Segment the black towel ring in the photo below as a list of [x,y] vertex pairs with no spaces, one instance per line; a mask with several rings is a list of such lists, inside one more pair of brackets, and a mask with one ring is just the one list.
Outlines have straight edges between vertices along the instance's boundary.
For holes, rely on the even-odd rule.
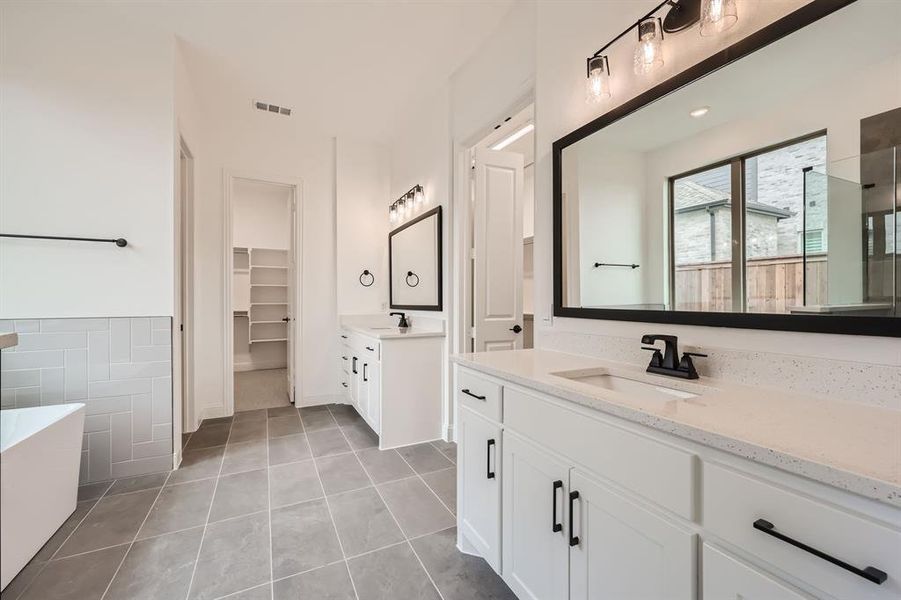
[[[405,280],[407,285],[410,287],[415,287],[419,285],[420,279],[418,275],[411,271],[408,271],[407,275]],[[415,283],[410,284],[411,277],[415,279]]]
[[[360,283],[365,287],[371,287],[374,283],[374,275],[367,269],[361,273],[359,279]],[[369,282],[365,284],[364,280],[365,276],[369,278]]]

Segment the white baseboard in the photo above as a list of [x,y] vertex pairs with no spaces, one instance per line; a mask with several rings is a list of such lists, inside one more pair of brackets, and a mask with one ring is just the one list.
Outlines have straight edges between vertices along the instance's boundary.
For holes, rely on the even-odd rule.
[[326,404],[344,404],[348,403],[348,398],[342,394],[333,394],[329,395],[304,396],[299,403],[295,403],[298,407],[314,406]]
[[234,372],[245,372],[249,371],[273,369],[285,368],[288,366],[282,361],[264,361],[260,362],[248,362],[234,363]]

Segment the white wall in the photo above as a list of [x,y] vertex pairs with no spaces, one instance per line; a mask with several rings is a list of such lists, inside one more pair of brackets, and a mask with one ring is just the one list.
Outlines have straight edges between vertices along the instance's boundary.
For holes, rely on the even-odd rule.
[[277,185],[239,179],[235,181],[233,189],[233,246],[247,248],[290,249],[290,206],[292,195],[290,188]]
[[109,243],[0,240],[0,318],[172,315],[173,309],[173,206],[174,38],[118,19],[101,4],[87,5],[5,2],[0,7],[2,85],[0,111],[0,220],[2,232],[128,239],[128,247],[120,249]]
[[[387,237],[388,233],[388,206],[393,199],[390,192],[390,159],[388,149],[382,145],[358,139],[340,138],[337,142],[336,168],[337,278],[337,310],[339,315],[386,312],[388,299]],[[369,288],[360,284],[360,276],[365,269],[374,275],[374,282]]]

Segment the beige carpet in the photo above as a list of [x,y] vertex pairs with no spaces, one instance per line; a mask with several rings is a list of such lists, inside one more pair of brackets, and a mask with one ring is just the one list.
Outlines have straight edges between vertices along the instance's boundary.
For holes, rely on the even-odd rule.
[[290,405],[287,389],[287,374],[286,369],[271,369],[267,370],[236,372],[234,376],[235,412],[266,408],[271,408]]

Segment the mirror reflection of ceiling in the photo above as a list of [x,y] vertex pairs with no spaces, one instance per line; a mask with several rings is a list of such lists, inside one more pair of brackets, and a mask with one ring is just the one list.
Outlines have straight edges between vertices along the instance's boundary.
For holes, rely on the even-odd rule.
[[[901,51],[901,1],[862,0],[784,39],[780,40],[645,107],[603,130],[604,142],[625,149],[645,151],[661,147],[739,118],[748,118],[758,112],[770,110],[773,106],[820,83],[846,80],[858,72],[862,66],[877,63]],[[701,118],[692,118],[689,112],[703,106],[710,106],[709,112]],[[901,87],[901,73],[898,78]]]

